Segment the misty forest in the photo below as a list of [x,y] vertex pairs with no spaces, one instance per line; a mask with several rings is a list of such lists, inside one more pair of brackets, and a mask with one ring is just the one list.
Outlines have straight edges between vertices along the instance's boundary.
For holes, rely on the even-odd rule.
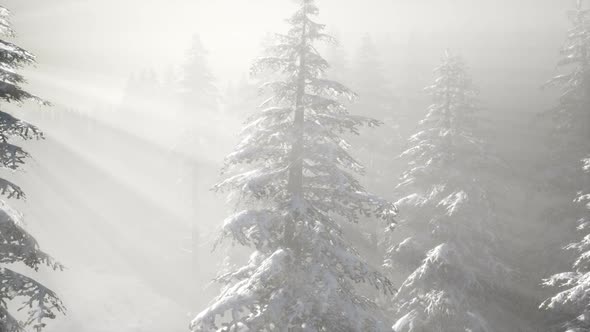
[[42,1],[4,0],[0,6],[0,248],[0,332],[211,332],[273,331],[512,332],[590,332],[590,0],[371,0],[358,2],[335,0],[153,0],[64,0]]

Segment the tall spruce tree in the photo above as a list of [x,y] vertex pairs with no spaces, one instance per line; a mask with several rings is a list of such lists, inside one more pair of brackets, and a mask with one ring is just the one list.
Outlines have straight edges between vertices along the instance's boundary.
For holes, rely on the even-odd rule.
[[[560,160],[567,162],[575,158],[581,159],[590,153],[590,8],[585,8],[582,0],[577,0],[575,9],[570,12],[570,18],[573,26],[568,35],[566,44],[562,51],[563,57],[559,64],[570,68],[569,72],[555,77],[551,82],[559,84],[563,89],[558,105],[553,111],[556,123],[564,149],[568,157]],[[562,331],[585,331],[590,330],[590,257],[590,218],[588,212],[590,208],[590,178],[588,174],[590,170],[590,159],[585,158],[584,163],[584,169],[587,175],[579,175],[570,180],[576,184],[581,191],[576,200],[584,209],[577,229],[585,235],[581,241],[566,246],[567,249],[576,251],[579,255],[573,265],[573,271],[554,275],[545,281],[545,285],[558,287],[562,290],[557,294],[543,303],[540,307],[554,310],[562,315]],[[559,178],[567,180],[564,176]]]
[[568,12],[572,27],[568,33],[565,45],[561,51],[562,57],[557,66],[564,69],[565,73],[557,75],[550,80],[546,85],[559,87],[563,90],[557,106],[547,111],[546,114],[551,121],[553,132],[550,137],[553,148],[551,152],[554,165],[553,172],[559,174],[559,180],[567,185],[577,185],[578,179],[580,175],[578,161],[585,157],[590,149],[590,112],[588,106],[588,101],[590,93],[590,9],[584,7],[584,0],[576,0],[576,8]]
[[366,191],[352,174],[363,172],[363,167],[348,153],[348,144],[340,135],[347,133],[357,134],[361,125],[375,126],[379,124],[377,120],[350,115],[337,97],[353,98],[354,94],[342,85],[324,77],[328,64],[316,50],[315,42],[331,38],[322,33],[324,26],[311,20],[319,12],[313,0],[298,0],[298,10],[288,21],[291,30],[286,34],[277,36],[277,44],[252,66],[254,73],[270,69],[282,73],[282,79],[264,84],[274,93],[263,105],[264,109],[249,120],[242,133],[243,139],[234,152],[227,157],[227,169],[234,174],[216,186],[216,190],[229,190],[238,200],[239,212],[227,218],[222,227],[222,239],[231,238],[235,242],[252,248],[254,252],[245,266],[221,276],[216,280],[226,285],[210,306],[196,317],[191,324],[192,331],[240,330],[261,331],[387,331],[374,304],[355,290],[355,283],[368,283],[386,293],[391,293],[393,288],[389,280],[365,262],[343,236],[339,223],[343,221],[358,222],[361,216],[374,215],[392,224],[397,211],[392,204]]
[[[54,269],[61,269],[62,266],[41,250],[35,238],[24,229],[21,215],[10,207],[4,200],[0,200],[0,332],[22,332],[28,327],[32,327],[37,331],[41,331],[47,319],[54,319],[57,312],[63,313],[65,309],[57,295],[39,282],[12,269],[14,265],[22,264],[36,271],[42,264]],[[27,100],[45,103],[37,97],[24,90],[20,85],[25,81],[22,75],[18,74],[17,70],[26,65],[35,63],[35,56],[4,39],[15,36],[9,21],[9,12],[5,7],[0,8],[0,74],[0,98],[6,102],[19,104]],[[0,111],[0,164],[5,170],[14,171],[20,169],[29,155],[26,151],[14,144],[14,141],[21,140],[41,139],[43,135],[36,127],[12,116],[4,111]],[[5,179],[0,179],[0,194],[9,199],[25,199],[25,194],[19,186]],[[8,310],[18,303],[22,304],[16,308],[26,309],[24,320],[18,319],[14,312]]]
[[[543,303],[540,308],[553,310],[560,314],[561,319],[560,326],[560,330],[570,332],[578,332],[590,330],[590,233],[590,188],[588,185],[585,192],[580,193],[576,200],[579,203],[584,205],[586,209],[586,215],[579,220],[578,230],[584,234],[584,237],[578,242],[570,244],[565,249],[577,251],[578,256],[573,265],[573,271],[556,274],[544,281],[545,286],[559,287],[563,289],[560,292]],[[584,169],[587,175],[590,173],[590,158],[584,159]],[[586,179],[583,179],[587,186],[590,182],[590,176],[586,175]]]
[[590,112],[587,107],[590,91],[590,8],[585,8],[583,0],[576,0],[576,8],[570,11],[569,15],[572,25],[567,37],[566,43],[561,52],[562,58],[557,65],[570,69],[567,73],[556,76],[547,83],[557,85],[563,88],[563,92],[559,100],[558,106],[552,110],[555,117],[556,128],[561,130],[569,137],[573,137],[574,142],[579,143],[580,137],[585,138],[590,138],[590,121],[578,121],[590,119]]
[[404,197],[396,203],[404,211],[400,231],[409,235],[406,239],[390,248],[387,260],[388,265],[404,268],[410,272],[395,297],[397,314],[399,318],[393,327],[396,332],[439,331],[492,331],[487,313],[493,287],[497,284],[494,280],[502,265],[493,254],[490,228],[494,218],[488,189],[490,180],[486,170],[491,161],[477,132],[478,118],[477,92],[466,71],[466,67],[462,59],[446,52],[442,65],[435,70],[437,80],[427,89],[434,103],[428,108],[427,116],[420,122],[419,131],[409,139],[410,147],[401,155],[409,159],[409,170],[404,172],[397,189]]

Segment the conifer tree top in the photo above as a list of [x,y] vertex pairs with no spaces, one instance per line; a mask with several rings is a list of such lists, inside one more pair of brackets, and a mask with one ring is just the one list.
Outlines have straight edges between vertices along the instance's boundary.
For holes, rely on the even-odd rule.
[[[590,129],[588,125],[590,121],[590,112],[587,112],[587,105],[590,101],[590,11],[583,0],[576,0],[576,5],[574,9],[569,11],[568,15],[572,25],[568,32],[565,44],[561,50],[561,58],[557,65],[565,72],[556,76],[549,80],[546,85],[556,85],[562,88],[562,93],[558,106],[549,111],[557,125],[555,129],[559,131],[582,134],[587,133]],[[586,121],[579,121],[585,116]]]

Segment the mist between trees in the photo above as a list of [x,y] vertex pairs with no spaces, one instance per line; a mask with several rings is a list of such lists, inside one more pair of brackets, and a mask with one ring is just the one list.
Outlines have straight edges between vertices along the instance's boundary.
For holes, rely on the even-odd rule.
[[[283,4],[292,10],[281,30],[251,40],[262,49],[251,65],[228,81],[219,80],[211,68],[217,57],[197,32],[187,43],[183,62],[132,71],[117,105],[97,104],[94,109],[76,109],[62,103],[51,104],[51,89],[39,88],[43,61],[19,45],[8,9],[0,6],[0,164],[3,168],[0,190],[0,332],[51,331],[352,331],[443,332],[590,331],[590,2],[577,0],[562,9],[569,28],[559,32],[562,49],[541,42],[527,58],[503,62],[503,68],[493,68],[484,61],[498,55],[446,47],[417,30],[399,45],[367,32],[353,43],[336,28],[322,24],[322,0],[296,0]],[[521,51],[542,38],[534,35],[510,46]]]

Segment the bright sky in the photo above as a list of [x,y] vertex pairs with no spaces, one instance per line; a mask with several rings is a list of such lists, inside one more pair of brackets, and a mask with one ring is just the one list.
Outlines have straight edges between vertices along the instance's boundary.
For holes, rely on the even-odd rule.
[[[192,34],[200,33],[205,45],[211,52],[211,65],[220,82],[238,78],[247,71],[251,60],[257,55],[260,42],[266,33],[284,31],[283,20],[291,14],[294,0],[54,0],[50,1],[30,0],[6,0],[3,4],[13,11],[12,19],[18,34],[18,43],[38,55],[39,66],[28,74],[32,89],[56,102],[78,107],[89,107],[97,103],[116,103],[129,73],[150,67],[162,70],[170,65],[181,63]],[[417,31],[422,37],[432,41],[433,47],[453,47],[465,52],[478,53],[485,57],[491,48],[500,53],[506,48],[514,48],[521,38],[533,40],[523,42],[523,47],[535,47],[549,31],[559,38],[566,33],[565,10],[571,5],[562,0],[374,0],[362,1],[320,0],[321,21],[344,37],[345,46],[353,48],[362,34],[369,32],[378,39],[403,44],[412,31]],[[507,59],[499,58],[497,66]],[[525,49],[524,56],[532,51]]]

